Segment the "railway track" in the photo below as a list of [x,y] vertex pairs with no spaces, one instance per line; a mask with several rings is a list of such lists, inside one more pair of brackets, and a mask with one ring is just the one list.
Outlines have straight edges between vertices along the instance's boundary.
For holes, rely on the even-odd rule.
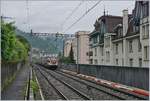
[[119,89],[113,88],[109,86],[103,84],[99,85],[101,84],[96,84],[94,81],[83,79],[79,77],[72,75],[73,74],[64,73],[61,71],[54,71],[59,74],[67,77],[76,81],[81,82],[81,83],[86,84],[93,88],[100,90],[104,89],[106,90],[102,90],[107,93],[107,91],[109,91],[113,93],[115,93],[115,95],[120,95],[120,98],[122,95],[122,98],[120,99],[129,100],[148,100],[149,98],[148,97],[137,94],[132,94],[134,93],[129,92]]
[[[111,96],[121,100],[147,100],[148,98],[146,97],[134,94],[132,94],[132,93],[120,90],[108,87],[108,86],[101,85],[101,86],[96,84],[93,82],[86,80],[84,80],[78,77],[76,77],[72,75],[68,74],[58,71],[56,72],[57,71],[52,71],[46,70],[49,74],[54,75],[52,76],[56,78],[60,77],[62,77],[58,79],[62,79],[65,80],[64,78],[68,79],[66,81],[66,82],[69,81],[70,81],[70,83],[74,82],[78,82],[83,85],[86,85],[87,87],[87,89],[94,89],[100,92],[97,93],[104,93],[110,96],[111,94]],[[93,97],[92,99],[98,99],[97,97]],[[72,79],[71,82],[69,79]]]
[[63,80],[59,80],[59,79],[54,77],[54,76],[50,74],[46,71],[44,69],[38,68],[39,71],[43,77],[49,84],[51,86],[52,86],[57,93],[59,97],[60,95],[61,99],[66,100],[80,99],[85,100],[90,100],[90,97],[89,97],[83,93],[78,90],[67,83],[62,81]]
[[[90,96],[91,95],[92,95],[90,99],[96,100],[101,99],[109,100],[107,99],[112,100],[112,99],[115,100],[119,100],[117,99],[121,100],[125,100],[125,97],[121,97],[113,93],[110,93],[110,92],[95,88],[94,89],[95,90],[91,90],[89,89],[93,89],[94,88],[92,86],[88,85],[85,83],[77,81],[72,81],[68,79],[70,78],[66,78],[65,80],[65,77],[61,78],[60,78],[60,74],[59,76],[57,72],[57,75],[56,72],[50,71],[47,70],[47,69],[41,68],[44,70],[49,74],[55,78],[59,79],[60,81],[60,79],[63,80],[63,82],[66,82],[73,86],[75,87],[73,88],[79,89],[80,92],[84,92],[86,94]],[[87,90],[89,90],[92,92],[94,92],[94,94],[92,93],[87,93],[90,91]],[[80,87],[82,88],[79,88]]]

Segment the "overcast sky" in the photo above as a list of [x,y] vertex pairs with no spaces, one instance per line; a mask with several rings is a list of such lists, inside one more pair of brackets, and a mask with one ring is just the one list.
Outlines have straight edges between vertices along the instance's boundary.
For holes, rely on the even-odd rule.
[[[51,1],[29,1],[28,4],[28,8],[27,6],[27,2],[25,1],[2,1],[1,4],[1,12],[3,16],[12,17],[13,17],[16,23],[15,24],[18,28],[22,30],[27,32],[28,30],[32,28],[33,30],[33,32],[46,32],[50,33],[57,32],[64,32],[65,28],[66,29],[73,23],[89,9],[93,5],[98,1]],[[101,1],[98,5],[81,20],[74,26],[70,29],[65,32],[65,33],[69,34],[73,34],[77,31],[81,30],[92,31],[94,28],[93,24],[97,18],[103,15],[104,7],[104,5],[107,12],[108,10],[108,14],[122,16],[122,10],[124,9],[128,9],[129,11],[129,13],[131,13],[133,8],[134,8],[135,1]],[[62,26],[62,23],[65,21],[66,17],[80,4],[81,2],[81,4],[74,14],[65,22],[64,26]],[[29,10],[26,9],[29,8]]]

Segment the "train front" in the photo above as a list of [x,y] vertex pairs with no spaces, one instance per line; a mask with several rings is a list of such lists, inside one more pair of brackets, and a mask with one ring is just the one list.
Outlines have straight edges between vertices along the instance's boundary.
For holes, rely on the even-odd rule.
[[53,57],[54,58],[49,58],[47,59],[46,68],[53,70],[56,70],[58,66],[58,59]]

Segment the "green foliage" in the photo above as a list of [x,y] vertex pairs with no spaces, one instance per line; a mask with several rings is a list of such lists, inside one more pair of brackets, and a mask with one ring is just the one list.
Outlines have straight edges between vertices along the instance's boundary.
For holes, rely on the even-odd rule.
[[59,62],[68,64],[69,63],[75,63],[73,49],[71,44],[71,47],[70,52],[68,57],[61,56],[63,55],[60,53],[59,52],[59,57],[58,55],[59,59]]
[[28,42],[27,42],[21,38],[20,37],[18,38],[16,37],[15,28],[13,25],[13,23],[4,23],[4,21],[1,21],[1,47],[2,59],[3,61],[12,62],[16,62],[20,61],[25,60],[27,59],[28,53],[30,46],[29,48]]
[[35,83],[37,82],[33,80],[29,81],[31,82],[31,86],[34,92],[37,92],[39,88],[37,83]]
[[57,37],[57,41],[55,36],[44,37],[40,37],[31,35],[31,33],[29,33],[23,32],[18,29],[16,29],[16,31],[17,35],[24,36],[22,37],[26,38],[31,45],[32,47],[37,48],[41,51],[44,51],[50,53],[55,53],[53,54],[58,53],[59,53],[59,51],[63,49],[63,38],[61,37]]
[[75,63],[73,50],[72,45],[71,43],[71,47],[69,55],[70,61],[71,63]]
[[25,47],[28,51],[30,50],[31,46],[28,41],[27,39],[20,35],[17,35],[17,39],[21,42],[22,42]]
[[70,58],[68,57],[61,56],[63,57],[59,57],[59,62],[69,64],[67,63],[71,63]]

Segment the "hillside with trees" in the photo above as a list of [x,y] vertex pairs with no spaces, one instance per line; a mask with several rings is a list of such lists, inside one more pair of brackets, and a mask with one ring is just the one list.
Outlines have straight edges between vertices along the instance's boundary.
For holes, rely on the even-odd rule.
[[57,38],[54,36],[43,37],[35,36],[31,35],[31,33],[27,33],[22,31],[18,29],[16,29],[17,36],[18,35],[25,37],[29,42],[33,48],[37,48],[41,51],[44,51],[50,53],[54,53],[55,54],[61,52],[59,51],[63,49],[63,38],[59,37]]

